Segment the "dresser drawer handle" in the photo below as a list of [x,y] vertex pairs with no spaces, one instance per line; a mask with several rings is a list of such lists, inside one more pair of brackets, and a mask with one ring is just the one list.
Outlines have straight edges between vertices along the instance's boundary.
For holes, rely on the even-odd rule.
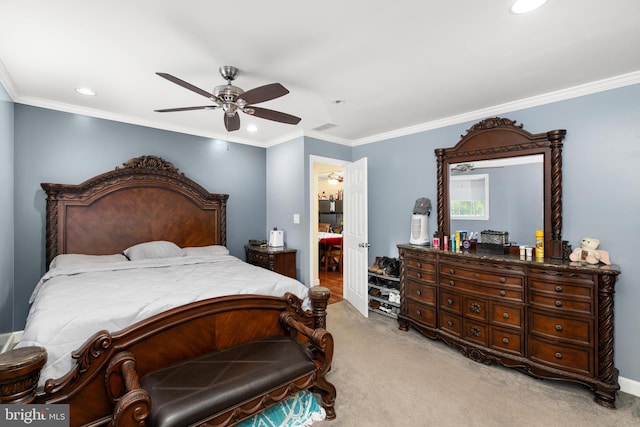
[[509,339],[505,337],[502,339],[503,344],[504,343],[505,344],[509,344]]
[[417,268],[421,268],[421,263],[419,262],[416,263]]
[[453,269],[449,269],[449,274],[454,274],[455,272],[455,270]]
[[416,314],[417,316],[421,316],[422,314],[420,310],[416,310]]
[[499,293],[499,295],[504,297],[505,295],[506,297],[506,291],[504,290],[500,290]]
[[558,300],[555,303],[556,307],[562,307],[563,305],[562,301]]
[[555,287],[555,291],[558,293],[561,293],[563,290],[562,286],[559,286],[559,285]]
[[505,312],[505,314],[504,312],[502,316],[504,319],[508,319],[509,317],[509,313]]
[[559,332],[563,330],[563,329],[562,325],[558,324],[555,327],[556,331],[560,331]]
[[450,286],[454,286],[455,285],[455,281],[454,280],[450,280],[449,283]]
[[447,320],[447,324],[449,327],[453,327],[453,323],[450,319],[448,322]]
[[555,358],[560,360],[560,359],[564,358],[563,357],[562,353],[558,352],[555,354]]
[[418,272],[416,275],[417,278],[420,279],[421,279],[421,273]]
[[421,290],[416,290],[416,294],[419,296],[423,295],[422,294]]
[[471,303],[470,306],[470,310],[474,313],[479,314],[481,311],[481,307],[479,304],[475,303]]
[[451,305],[453,304],[453,300],[450,298],[448,298],[447,301],[448,304]]
[[478,327],[472,326],[470,329],[471,336],[472,335],[476,337],[479,337],[480,335],[480,331]]
[[506,283],[506,279],[503,277],[502,276],[499,280],[500,283],[502,284]]

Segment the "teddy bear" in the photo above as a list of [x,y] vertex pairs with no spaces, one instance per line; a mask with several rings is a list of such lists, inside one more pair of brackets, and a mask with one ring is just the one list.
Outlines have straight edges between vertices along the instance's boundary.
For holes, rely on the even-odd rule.
[[600,244],[600,240],[593,238],[583,238],[581,241],[580,247],[573,250],[569,257],[571,261],[585,262],[591,264],[597,264],[601,262],[607,265],[610,265],[609,255],[607,251],[601,250],[597,250],[598,245]]

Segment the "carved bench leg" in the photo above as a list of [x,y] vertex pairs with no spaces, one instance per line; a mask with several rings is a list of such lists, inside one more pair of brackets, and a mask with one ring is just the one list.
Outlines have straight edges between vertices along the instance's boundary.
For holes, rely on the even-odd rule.
[[141,388],[138,375],[135,369],[136,360],[133,354],[129,352],[121,352],[116,354],[109,364],[105,377],[105,385],[110,399],[114,405],[113,414],[112,425],[116,427],[131,427],[136,426],[143,427],[145,424],[145,419],[149,416],[151,408],[151,401],[147,392]]

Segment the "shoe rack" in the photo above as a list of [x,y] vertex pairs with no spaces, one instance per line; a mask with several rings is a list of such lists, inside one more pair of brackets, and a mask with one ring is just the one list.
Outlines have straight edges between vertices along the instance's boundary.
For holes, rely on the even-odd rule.
[[370,271],[368,273],[368,300],[369,310],[392,318],[396,319],[400,309],[400,282],[398,277],[388,276]]

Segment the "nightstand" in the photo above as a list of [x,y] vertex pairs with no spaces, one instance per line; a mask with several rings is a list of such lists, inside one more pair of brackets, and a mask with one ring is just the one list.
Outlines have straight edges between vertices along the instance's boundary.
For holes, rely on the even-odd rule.
[[292,248],[245,245],[245,252],[246,262],[258,266],[262,267],[292,278],[296,279],[296,254],[297,250]]

